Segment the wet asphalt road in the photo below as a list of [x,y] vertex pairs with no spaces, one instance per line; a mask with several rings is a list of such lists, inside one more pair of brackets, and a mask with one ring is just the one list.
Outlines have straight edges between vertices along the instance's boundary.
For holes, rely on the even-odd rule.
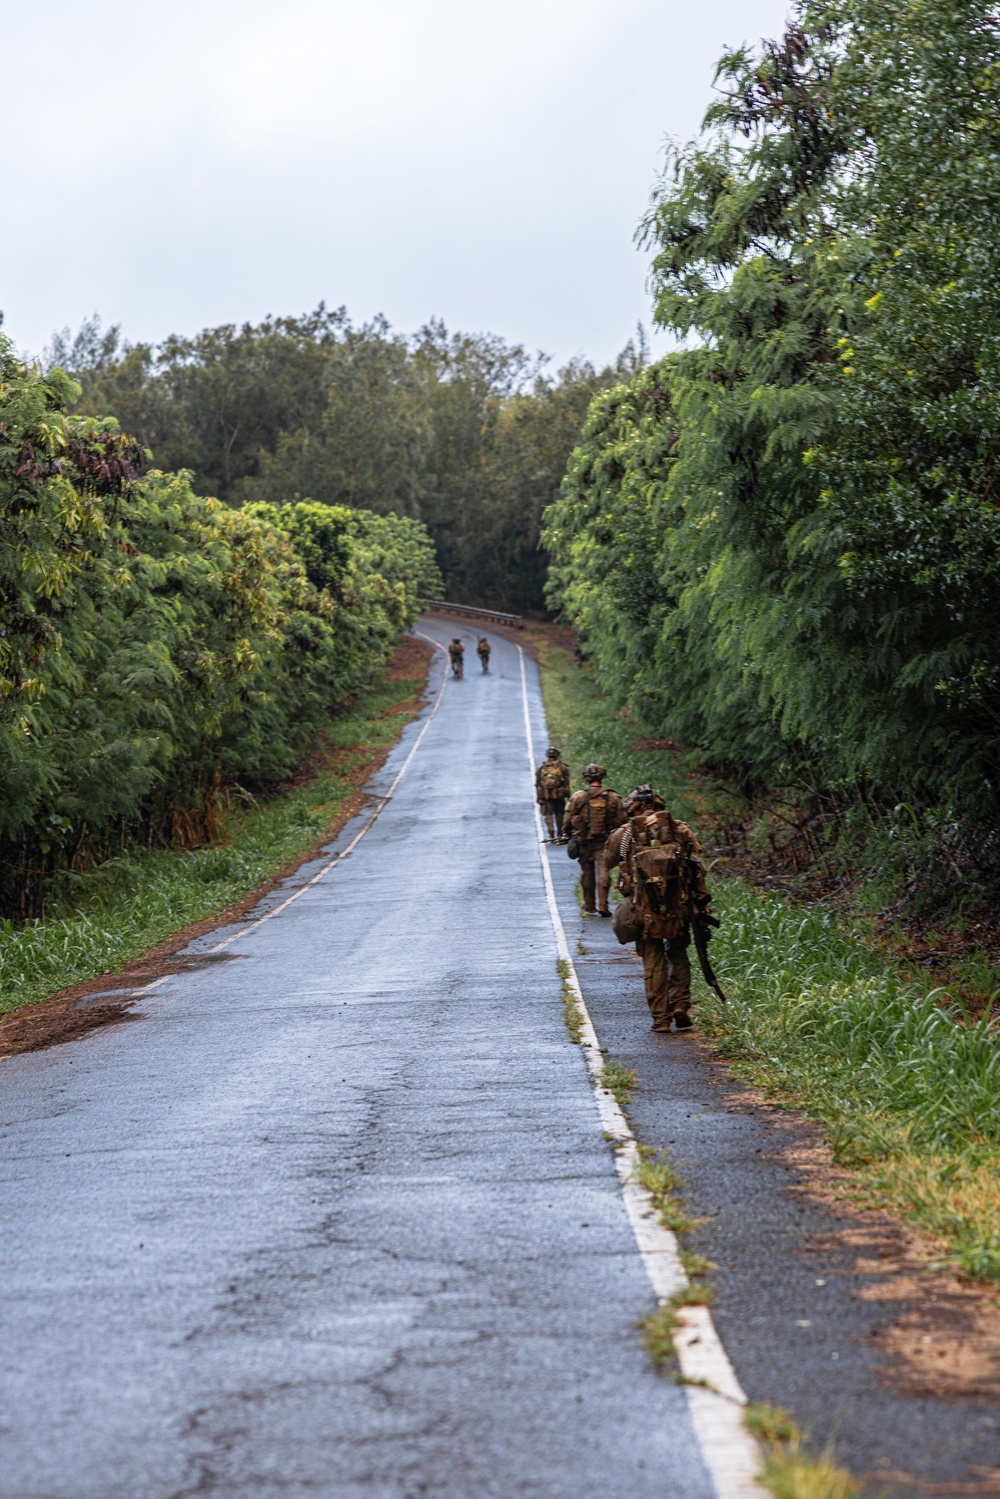
[[[653,1300],[626,1218],[581,1053],[567,1041],[535,840],[515,646],[495,637],[492,673],[451,684],[395,798],[353,854],[279,916],[229,946],[225,959],[179,975],[137,1005],[138,1019],[1,1067],[3,1304],[0,1314],[0,1494],[5,1499],[178,1499],[182,1496],[528,1499],[708,1499],[712,1492],[687,1418],[684,1392],[650,1369],[633,1326]],[[411,724],[379,779],[387,786],[418,731]],[[545,738],[534,668],[528,669],[537,745]],[[455,626],[425,625],[444,640]]]

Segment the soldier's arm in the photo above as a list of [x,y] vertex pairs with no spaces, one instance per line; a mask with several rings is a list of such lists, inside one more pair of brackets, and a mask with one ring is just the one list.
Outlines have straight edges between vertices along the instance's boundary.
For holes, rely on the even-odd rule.
[[602,859],[608,869],[614,869],[621,861],[621,846],[624,833],[624,829],[620,827],[612,831],[607,839],[602,852]]

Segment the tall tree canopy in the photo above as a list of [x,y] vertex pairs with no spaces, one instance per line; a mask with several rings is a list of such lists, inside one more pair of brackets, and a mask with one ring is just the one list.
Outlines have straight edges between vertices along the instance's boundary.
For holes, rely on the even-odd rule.
[[97,319],[54,338],[46,364],[66,370],[81,387],[80,413],[114,417],[149,449],[156,467],[191,469],[195,486],[229,504],[307,501],[404,514],[425,521],[435,540],[447,591],[458,599],[521,610],[542,608],[546,559],[537,551],[541,511],[555,495],[593,391],[638,369],[643,352],[630,343],[613,368],[600,372],[580,361],[550,376],[545,359],[494,335],[452,333],[433,320],[410,339],[394,333],[383,319],[355,327],[344,311],[319,307],[312,314],[207,330],[192,338],[171,337],[158,346],[128,344],[117,327],[103,331]]
[[558,502],[548,511],[545,538],[555,557],[550,598],[581,625],[602,678],[662,724],[754,777],[870,779],[886,794],[997,817],[1000,634],[997,630],[998,511],[994,480],[998,449],[1000,33],[993,9],[957,0],[846,0],[834,5],[801,0],[782,39],[726,55],[717,72],[722,89],[697,142],[673,150],[644,224],[659,323],[684,341],[678,352],[594,401]]

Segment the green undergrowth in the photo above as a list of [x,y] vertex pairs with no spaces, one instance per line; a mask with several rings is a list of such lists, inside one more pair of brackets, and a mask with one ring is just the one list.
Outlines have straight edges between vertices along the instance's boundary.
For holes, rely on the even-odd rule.
[[575,787],[582,784],[581,771],[588,762],[595,761],[607,767],[607,783],[625,796],[635,785],[650,781],[668,797],[671,808],[682,818],[695,817],[697,803],[676,750],[634,747],[644,742],[644,730],[631,719],[624,718],[594,683],[589,671],[577,666],[571,653],[560,647],[540,643],[538,647],[543,697],[549,734],[569,766]]
[[756,892],[736,881],[717,888],[714,902],[723,922],[712,949],[729,1002],[725,1007],[710,993],[699,1007],[700,1026],[743,1078],[760,1086],[778,1100],[799,1106],[824,1125],[838,1163],[856,1172],[858,1184],[872,1200],[891,1207],[943,1243],[956,1266],[966,1274],[1000,1282],[1000,1048],[991,1011],[974,1020],[867,947],[823,907],[802,908]]
[[[801,906],[734,881],[712,881],[714,904],[723,924],[712,945],[712,958],[730,1003],[724,1005],[695,978],[698,1026],[742,1078],[764,1089],[776,1102],[800,1109],[822,1124],[838,1161],[863,1200],[892,1210],[945,1246],[943,1254],[964,1274],[1000,1283],[1000,1049],[991,1008],[977,1020],[864,943],[864,927],[851,928],[842,913],[821,905]],[[624,720],[565,650],[550,646],[541,648],[542,685],[550,731],[574,768],[590,757],[602,761],[622,790],[640,780],[653,780],[674,809],[696,821],[697,794],[683,783],[683,758],[668,752],[633,748],[642,728]]]
[[604,1064],[601,1075],[601,1085],[610,1092],[622,1110],[627,1111],[634,1090],[637,1084],[637,1074],[621,1062],[614,1059],[607,1059]]
[[391,711],[422,687],[422,681],[402,678],[382,684],[361,695],[353,708],[333,720],[323,739],[338,755],[338,768],[262,803],[246,797],[227,815],[224,839],[194,851],[131,849],[84,875],[66,876],[43,917],[18,926],[7,920],[0,922],[0,1013],[10,1013],[67,986],[120,967],[181,929],[221,911],[273,877],[282,867],[320,843],[354,788],[348,774],[369,752],[391,746],[412,714]]

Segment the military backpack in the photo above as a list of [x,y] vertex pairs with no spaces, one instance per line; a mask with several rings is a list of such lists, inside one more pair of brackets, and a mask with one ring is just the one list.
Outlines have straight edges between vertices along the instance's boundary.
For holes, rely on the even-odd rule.
[[576,808],[572,820],[572,827],[581,841],[586,842],[604,838],[610,830],[609,825],[609,811],[611,791],[602,788],[596,791],[588,791],[586,801]]
[[669,812],[653,812],[633,818],[630,824],[628,859],[632,903],[636,918],[641,919],[645,936],[668,939],[681,934],[691,915],[689,850],[681,831]]
[[542,789],[550,799],[558,796],[565,784],[564,772],[560,762],[550,760],[545,762],[540,768],[538,777]]

